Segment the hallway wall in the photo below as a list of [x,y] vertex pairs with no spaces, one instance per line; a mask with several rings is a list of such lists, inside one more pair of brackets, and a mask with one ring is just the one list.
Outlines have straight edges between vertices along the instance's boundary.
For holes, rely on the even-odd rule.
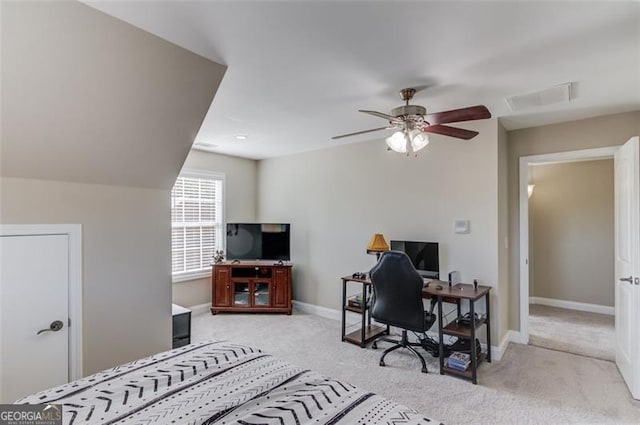
[[536,185],[529,202],[530,222],[530,296],[609,306],[614,306],[614,204],[613,159],[530,166],[530,182]]

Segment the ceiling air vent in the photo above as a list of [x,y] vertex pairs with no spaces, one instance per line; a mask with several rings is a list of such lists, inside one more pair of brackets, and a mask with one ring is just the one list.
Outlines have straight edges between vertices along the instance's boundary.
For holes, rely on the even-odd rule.
[[527,94],[511,96],[506,98],[507,103],[512,111],[519,111],[537,107],[559,103],[563,102],[567,102],[572,99],[571,94],[571,83],[567,83],[539,91]]

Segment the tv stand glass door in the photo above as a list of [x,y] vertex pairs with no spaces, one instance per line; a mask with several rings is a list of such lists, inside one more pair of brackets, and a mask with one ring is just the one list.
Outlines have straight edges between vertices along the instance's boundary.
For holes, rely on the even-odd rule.
[[251,286],[249,281],[244,282],[238,281],[233,281],[233,305],[239,307],[246,306],[246,307],[250,306],[250,286]]
[[271,296],[270,283],[267,281],[262,281],[250,279],[246,282],[233,282],[234,292],[234,306],[239,307],[265,307],[270,305],[271,301]]
[[253,306],[270,306],[270,282],[253,281]]

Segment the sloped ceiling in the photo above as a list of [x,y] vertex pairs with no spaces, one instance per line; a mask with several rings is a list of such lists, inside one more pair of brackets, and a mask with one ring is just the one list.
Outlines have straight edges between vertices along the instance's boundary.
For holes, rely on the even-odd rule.
[[18,177],[126,186],[170,189],[197,134],[225,72],[225,67],[78,2],[2,2],[2,85],[1,176]]

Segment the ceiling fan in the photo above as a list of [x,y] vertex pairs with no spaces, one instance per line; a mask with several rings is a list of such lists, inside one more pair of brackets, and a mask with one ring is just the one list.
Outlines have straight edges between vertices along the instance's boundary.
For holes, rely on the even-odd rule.
[[418,151],[428,145],[429,141],[428,133],[438,134],[468,140],[479,134],[478,132],[450,126],[443,124],[491,118],[491,114],[485,106],[481,105],[428,114],[425,107],[418,105],[410,105],[409,102],[417,92],[413,87],[400,90],[400,96],[406,104],[392,109],[390,114],[367,110],[358,110],[362,112],[388,120],[388,126],[335,136],[331,139],[338,139],[366,133],[384,130],[398,130],[385,139],[389,150],[409,155]]

